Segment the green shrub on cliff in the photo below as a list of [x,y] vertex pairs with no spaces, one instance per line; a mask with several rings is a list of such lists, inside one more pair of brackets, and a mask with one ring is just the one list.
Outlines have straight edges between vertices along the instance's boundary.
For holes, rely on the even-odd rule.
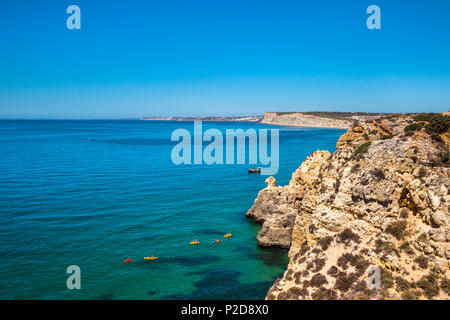
[[441,281],[441,289],[448,295],[450,295],[450,279],[444,278]]
[[450,116],[445,116],[440,114],[436,114],[425,126],[425,130],[428,134],[432,135],[433,133],[437,134],[441,134],[446,132],[449,131],[450,125]]
[[359,243],[360,239],[360,237],[356,234],[351,231],[351,229],[347,228],[346,229],[342,231],[339,235],[339,242],[345,242],[354,241],[355,243]]
[[376,168],[370,171],[371,175],[377,179],[379,181],[385,179],[385,175],[383,170],[378,168]]
[[357,277],[355,273],[351,273],[347,274],[346,272],[339,271],[337,275],[336,276],[336,280],[333,288],[342,292],[345,292],[349,290],[355,281],[357,281]]
[[442,152],[444,153],[440,153],[441,163],[442,161],[443,166],[448,167],[450,166],[450,152],[445,152],[447,153]]
[[392,223],[389,225],[387,227],[385,231],[387,233],[392,234],[395,238],[400,239],[405,235],[405,230],[407,226],[407,222],[405,220],[401,220]]
[[320,287],[324,284],[327,284],[328,282],[326,278],[326,277],[319,273],[317,273],[311,278],[310,285],[314,287]]
[[367,141],[369,142],[364,143],[357,148],[354,153],[354,156],[358,156],[357,155],[365,153],[369,148],[371,144],[371,141]]
[[399,276],[395,276],[397,277],[394,277],[396,286],[396,289],[401,292],[405,292],[415,288],[415,283],[410,282],[403,278]]
[[312,293],[311,297],[315,300],[337,300],[338,297],[336,292],[333,290],[321,287]]
[[437,280],[437,276],[434,274],[430,273],[430,274],[426,276],[422,276],[422,278],[415,284],[421,289],[422,289],[425,296],[430,299],[435,296],[439,294],[440,289],[439,284]]
[[318,245],[320,245],[322,249],[323,250],[327,250],[329,246],[333,240],[333,237],[329,236],[325,236],[318,240]]
[[432,167],[441,167],[439,166],[446,167],[450,167],[450,152],[442,152],[437,155],[431,158],[429,164]]
[[438,113],[423,113],[415,116],[413,119],[418,122],[421,121],[428,122],[432,122],[436,120],[436,119],[448,117],[448,116]]
[[416,262],[419,266],[419,267],[423,269],[427,269],[428,267],[428,258],[426,256],[422,255],[418,257],[413,261]]
[[382,252],[386,254],[390,254],[394,253],[397,255],[399,254],[397,249],[392,243],[383,241],[384,240],[378,239],[375,242],[375,252],[380,253]]
[[439,136],[441,134],[449,131],[450,127],[450,116],[437,113],[429,113],[425,114],[420,114],[414,117],[415,122],[405,127],[404,131],[411,131],[420,130],[423,126],[425,122],[425,131],[430,135],[432,139],[439,142],[441,140]]
[[408,241],[406,241],[402,243],[399,248],[404,251],[409,255],[414,255],[414,252]]
[[392,271],[390,271],[383,267],[380,268],[381,272],[381,284],[382,288],[387,289],[392,288],[394,285],[395,280],[391,272]]
[[414,290],[409,290],[407,291],[406,291],[401,294],[401,298],[404,300],[418,300],[420,297],[420,293]]
[[423,123],[419,123],[415,122],[415,123],[410,124],[406,126],[405,125],[404,131],[407,132],[418,131],[422,129],[424,124]]
[[440,136],[439,134],[435,133],[431,133],[430,136],[431,139],[436,142],[443,142],[443,140]]
[[412,118],[416,121],[424,121],[428,122],[429,121],[434,117],[435,113],[423,113],[415,116]]

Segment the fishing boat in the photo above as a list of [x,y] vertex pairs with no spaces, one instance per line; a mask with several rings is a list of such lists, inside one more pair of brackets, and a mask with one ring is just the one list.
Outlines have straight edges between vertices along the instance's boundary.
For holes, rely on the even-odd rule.
[[259,173],[261,172],[261,168],[259,167],[257,168],[250,168],[248,169],[248,173]]

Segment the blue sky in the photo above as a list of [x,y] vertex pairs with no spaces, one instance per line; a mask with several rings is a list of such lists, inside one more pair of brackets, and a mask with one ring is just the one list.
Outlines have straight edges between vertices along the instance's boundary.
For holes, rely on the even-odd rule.
[[[0,118],[128,118],[146,116],[231,115],[248,115],[261,114],[265,111],[306,111],[437,112],[448,111],[450,105],[450,0],[388,0],[337,0],[294,1],[234,0],[84,1],[36,1],[0,0]],[[371,3],[381,7],[382,30],[368,30],[366,26],[366,9]],[[76,3],[81,9],[81,30],[67,30],[66,25],[66,7]]]

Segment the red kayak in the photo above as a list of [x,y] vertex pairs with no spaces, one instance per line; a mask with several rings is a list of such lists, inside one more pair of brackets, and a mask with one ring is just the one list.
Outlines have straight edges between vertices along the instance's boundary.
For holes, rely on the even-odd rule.
[[128,259],[123,261],[124,263],[128,263],[134,261],[130,258]]
[[215,240],[214,243],[220,243],[220,240]]

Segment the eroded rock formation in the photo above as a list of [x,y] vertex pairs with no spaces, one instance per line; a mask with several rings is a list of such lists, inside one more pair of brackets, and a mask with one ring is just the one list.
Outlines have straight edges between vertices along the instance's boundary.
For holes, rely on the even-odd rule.
[[291,235],[293,230],[295,219],[298,214],[305,192],[305,187],[317,176],[320,164],[330,157],[329,151],[318,151],[311,154],[293,174],[289,184],[286,186],[277,186],[276,181],[274,177],[269,177],[266,181],[267,187],[260,191],[251,209],[247,212],[246,216],[262,224],[262,228],[257,237],[258,244],[262,246],[272,246],[285,248],[289,248],[291,244]]
[[[282,279],[278,279],[268,292],[267,299],[429,299],[434,298],[449,299],[450,281],[450,238],[449,193],[450,183],[448,118],[422,121],[406,115],[385,118],[357,124],[339,139],[334,154],[320,150],[311,154],[293,174],[289,186],[277,186],[274,177],[267,178],[268,186],[261,191],[247,215],[263,224],[257,239],[260,245],[289,247],[290,262]],[[381,289],[369,290],[365,282],[368,277],[367,270],[370,265],[379,267],[381,272]]]

